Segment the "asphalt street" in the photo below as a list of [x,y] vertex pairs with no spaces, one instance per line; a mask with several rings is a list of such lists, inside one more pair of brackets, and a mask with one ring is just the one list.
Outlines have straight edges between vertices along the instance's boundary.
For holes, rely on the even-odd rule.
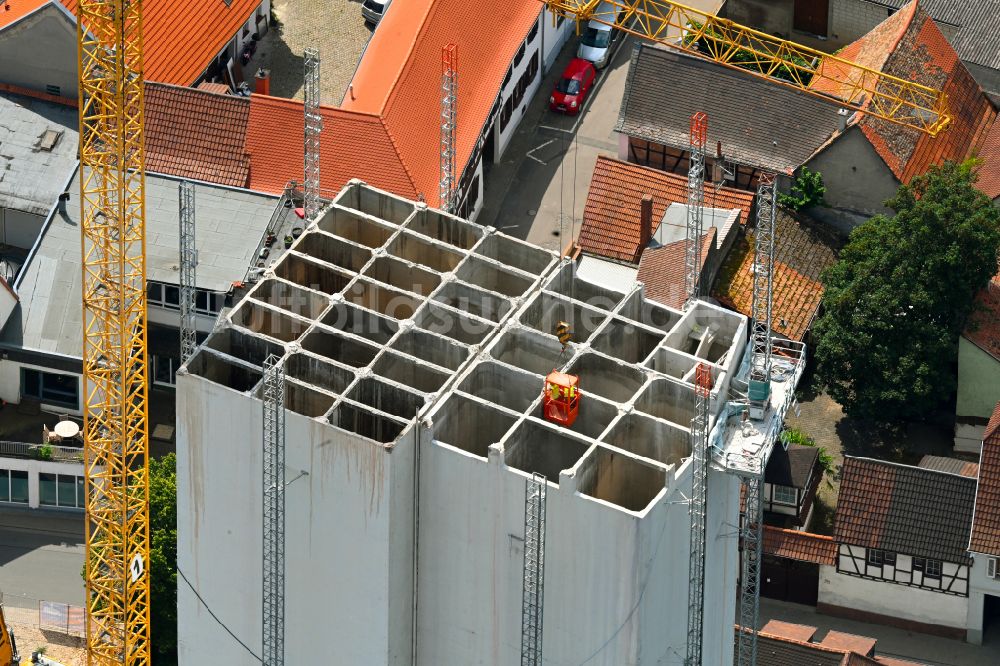
[[42,510],[26,511],[11,509],[0,509],[0,587],[4,604],[10,607],[37,608],[39,600],[52,601],[81,606],[84,601],[84,588],[81,573],[84,562],[84,522],[82,513],[64,514],[49,513]]

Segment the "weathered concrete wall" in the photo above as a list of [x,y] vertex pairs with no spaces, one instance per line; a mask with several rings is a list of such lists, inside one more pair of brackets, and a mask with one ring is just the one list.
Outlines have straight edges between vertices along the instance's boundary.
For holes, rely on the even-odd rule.
[[[404,439],[391,450],[288,410],[286,423],[287,469],[286,569],[289,573],[286,589],[286,663],[310,663],[318,653],[316,638],[322,636],[335,649],[332,664],[410,664],[412,516],[410,512],[412,461],[407,459],[413,443]],[[259,651],[261,632],[262,504],[262,423],[261,402],[191,374],[178,373],[178,567],[217,616],[245,643]],[[182,579],[178,585],[179,664],[244,664],[253,660],[216,622]]]
[[48,91],[47,86],[58,86],[60,96],[74,99],[78,96],[77,73],[76,27],[62,7],[52,4],[41,10],[0,34],[0,81],[44,93]]
[[826,192],[825,197],[828,207],[816,207],[810,210],[810,215],[833,226],[839,231],[845,234],[862,222],[876,213],[892,214],[882,203],[895,193],[900,184],[858,128],[853,126],[805,164],[807,168],[822,174]]
[[987,568],[991,555],[973,554],[973,565],[970,570],[970,592],[967,619],[967,641],[981,646],[983,639],[983,619],[985,595],[1000,597],[1000,580],[988,577]]
[[1000,70],[986,67],[967,61],[962,61],[969,71],[984,90],[995,95],[1000,95]]

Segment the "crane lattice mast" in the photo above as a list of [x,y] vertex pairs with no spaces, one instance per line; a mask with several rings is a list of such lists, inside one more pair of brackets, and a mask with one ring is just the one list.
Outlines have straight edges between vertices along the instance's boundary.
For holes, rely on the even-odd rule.
[[310,47],[304,50],[304,199],[303,207],[305,220],[313,220],[320,210],[320,145],[323,120],[319,109],[320,103],[320,58],[318,49]]
[[691,116],[690,125],[689,159],[688,180],[687,184],[688,194],[685,264],[687,305],[691,303],[700,296],[700,281],[704,209],[704,181],[708,118],[704,112],[696,112]]
[[[797,90],[833,104],[919,130],[933,137],[947,127],[951,120],[945,95],[942,91],[869,68],[827,53],[747,27],[671,0],[541,0],[551,12],[560,16],[570,16],[576,21],[578,33],[581,25],[594,21],[660,44],[767,80],[772,83]],[[841,91],[836,97],[810,86],[817,78],[828,83],[822,88]],[[772,75],[779,71],[788,78],[776,78]]]
[[78,48],[82,262],[83,372],[86,512],[86,613],[88,662],[92,664],[146,665],[150,656],[149,597],[148,476],[146,323],[142,47],[142,1],[81,0],[78,7]]
[[547,483],[546,476],[536,473],[526,480],[522,606],[521,666],[542,666],[545,539],[546,491]]
[[[762,173],[758,184],[752,291],[751,350],[752,355],[748,391],[750,417],[763,419],[769,405],[772,340],[771,326],[773,295],[773,278],[776,205],[775,176],[770,173]],[[762,498],[765,472],[773,441],[763,445],[758,461],[741,479],[744,502],[744,517],[740,529],[742,547],[737,650],[737,666],[755,666],[757,657],[757,642],[763,535],[763,507]]]
[[455,142],[457,103],[457,81],[458,69],[457,46],[452,43],[442,48],[441,110],[440,165],[440,208],[449,212],[454,212],[457,205],[456,196],[457,181],[455,158]]
[[690,531],[689,582],[686,666],[702,666],[702,650],[703,636],[707,503],[709,414],[712,383],[711,371],[708,365],[701,363],[695,369],[695,408],[690,430],[690,438],[692,453],[692,490],[689,507]]
[[185,363],[193,354],[197,345],[196,320],[196,270],[197,258],[195,242],[195,195],[193,182],[184,180],[179,183],[178,197],[179,201],[180,273],[180,363]]
[[284,368],[279,357],[271,353],[263,364],[263,574],[263,613],[262,663],[266,666],[280,666],[284,664],[285,569],[285,385]]

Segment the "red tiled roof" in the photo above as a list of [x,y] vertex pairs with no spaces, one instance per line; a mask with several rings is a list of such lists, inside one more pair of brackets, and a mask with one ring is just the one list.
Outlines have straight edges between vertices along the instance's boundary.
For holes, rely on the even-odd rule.
[[0,31],[17,22],[30,14],[36,10],[48,4],[52,0],[8,0],[0,6]]
[[770,619],[759,631],[782,638],[786,638],[798,641],[807,642],[811,641],[817,631],[816,627],[791,623],[775,619]]
[[[806,225],[792,217],[787,211],[780,209],[777,214],[775,240],[775,263],[773,269],[773,285],[772,330],[792,340],[802,341],[808,331],[822,299],[824,290],[820,280],[821,272],[836,261],[838,242],[812,225]],[[751,312],[753,272],[753,246],[754,232],[748,229],[745,238],[738,239],[723,263],[712,292],[721,303],[748,316]]]
[[995,358],[1000,362],[1000,274],[996,274],[991,280],[987,286],[978,293],[976,300],[976,309],[971,316],[969,324],[963,334],[965,338]]
[[247,187],[249,172],[249,160],[244,151],[245,136],[250,108],[250,99],[243,97],[220,95],[195,89],[148,82],[145,86],[145,132],[146,168],[152,171],[237,187]]
[[976,495],[975,508],[969,547],[971,551],[1000,557],[1000,404],[998,402],[985,430],[981,454],[979,479]]
[[441,51],[446,44],[456,43],[458,55],[458,82],[456,148],[456,166],[460,174],[469,160],[515,54],[542,9],[537,0],[479,3],[473,17],[467,0],[410,0],[394,4],[372,37],[352,81],[353,93],[345,96],[341,108],[382,117],[385,129],[412,178],[413,188],[424,196],[429,205],[438,206],[440,171],[439,164]]
[[[686,254],[687,248],[686,239],[655,248],[649,247],[642,253],[639,264],[637,279],[645,284],[645,296],[670,307],[681,309],[686,299]],[[699,264],[702,268],[716,240],[717,230],[713,228],[703,236],[701,246],[702,252]]]
[[[584,252],[609,258],[635,263],[638,259],[640,230],[640,202],[643,195],[650,194],[653,198],[653,232],[657,228],[671,202],[687,204],[687,181],[686,177],[624,162],[610,157],[598,156],[588,192],[578,243]],[[753,193],[724,187],[717,192],[713,186],[705,184],[705,206],[741,210],[740,222],[744,225],[753,204]]]
[[993,123],[986,137],[979,148],[978,156],[982,161],[978,174],[977,187],[992,199],[1000,198],[1000,116]]
[[[262,0],[164,0],[145,3],[143,10],[143,67],[146,80],[186,86],[192,85],[239,30],[254,14]],[[75,15],[79,0],[62,0],[63,4]]]
[[782,529],[771,526],[764,526],[764,553],[771,555],[794,560],[819,564],[832,565],[836,563],[837,546],[832,537],[804,532]]
[[[941,89],[947,95],[952,121],[948,128],[935,137],[865,114],[856,114],[852,123],[858,125],[868,140],[896,177],[904,183],[925,172],[928,167],[946,160],[958,161],[965,158],[982,144],[997,114],[986,96],[933,21],[916,2],[912,2],[863,37],[843,49],[840,56],[897,77]],[[826,78],[815,80],[811,88],[846,98],[853,90],[836,88]]]
[[878,640],[868,637],[830,630],[820,643],[820,645],[834,649],[857,653],[863,655],[871,655]]
[[[359,178],[371,185],[410,198],[417,198],[418,193],[406,168],[402,162],[382,121],[378,116],[328,107],[320,107],[324,122],[320,151],[321,190],[332,193],[338,192],[351,178]],[[250,160],[249,188],[256,190],[275,193],[282,191],[289,180],[303,181],[303,147],[304,119],[302,102],[254,94],[251,98],[245,148]]]

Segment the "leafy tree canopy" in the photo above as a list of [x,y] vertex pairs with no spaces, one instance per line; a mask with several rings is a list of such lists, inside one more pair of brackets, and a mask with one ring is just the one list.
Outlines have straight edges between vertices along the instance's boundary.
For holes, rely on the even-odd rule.
[[939,409],[956,387],[954,364],[957,352],[957,341],[973,308],[975,295],[997,271],[997,254],[1000,247],[1000,211],[976,187],[975,161],[960,164],[946,163],[900,187],[886,205],[897,212],[894,216],[877,215],[854,229],[838,261],[824,273],[823,313],[815,325],[817,372],[821,383],[849,414],[878,421],[919,420]]
[[172,453],[160,459],[150,459],[149,466],[150,575],[151,637],[154,664],[176,664],[177,627],[176,556],[176,456]]

